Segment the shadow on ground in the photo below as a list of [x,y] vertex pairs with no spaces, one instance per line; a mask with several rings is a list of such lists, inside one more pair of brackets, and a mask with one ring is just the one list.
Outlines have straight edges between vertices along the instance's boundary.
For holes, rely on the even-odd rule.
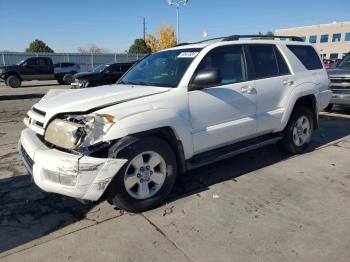
[[29,99],[33,99],[40,98],[44,96],[44,94],[24,94],[22,95],[8,95],[0,96],[0,101],[9,100],[16,100]]
[[[1,180],[0,181],[0,252],[4,252],[21,245],[56,231],[85,218],[87,214],[94,205],[84,205],[74,199],[54,194],[45,193],[35,186],[31,181],[30,176],[20,176]],[[269,166],[289,158],[290,156],[283,154],[274,146],[268,146],[268,147],[260,149],[231,158],[187,173],[179,178],[171,195],[167,202],[169,202],[207,190],[210,186],[224,181],[231,180],[236,181],[235,178],[264,167]],[[311,146],[311,151],[317,148],[350,135],[350,119],[340,116],[322,116],[320,119],[320,128],[315,132],[313,142]]]

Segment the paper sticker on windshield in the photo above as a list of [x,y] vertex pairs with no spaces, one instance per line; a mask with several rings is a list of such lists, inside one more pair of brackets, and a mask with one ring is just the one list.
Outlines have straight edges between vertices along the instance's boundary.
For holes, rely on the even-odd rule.
[[179,58],[193,58],[200,52],[183,52],[179,54],[178,57]]

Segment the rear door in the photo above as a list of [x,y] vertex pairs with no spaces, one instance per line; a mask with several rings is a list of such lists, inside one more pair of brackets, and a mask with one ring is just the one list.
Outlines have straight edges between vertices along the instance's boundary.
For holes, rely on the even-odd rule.
[[282,99],[286,93],[288,93],[294,84],[294,78],[282,54],[275,44],[248,44],[247,46],[249,55],[249,59],[253,66],[255,83],[255,87],[257,92],[257,115],[256,113],[258,127],[257,130],[258,133],[265,133],[275,129],[280,126],[284,110],[284,109],[281,105]]
[[39,57],[38,60],[37,73],[38,71],[38,78],[36,79],[43,80],[49,80],[54,79],[54,72],[53,65],[50,59],[48,58],[43,57]]

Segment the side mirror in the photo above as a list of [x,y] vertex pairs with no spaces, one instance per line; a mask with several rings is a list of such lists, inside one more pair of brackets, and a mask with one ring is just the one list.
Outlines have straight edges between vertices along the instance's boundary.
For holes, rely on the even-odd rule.
[[214,86],[220,84],[222,79],[221,72],[219,69],[206,69],[198,72],[192,82],[191,86],[191,90],[197,90],[202,89],[208,87]]
[[21,64],[24,68],[25,67],[28,65],[28,62],[25,62]]

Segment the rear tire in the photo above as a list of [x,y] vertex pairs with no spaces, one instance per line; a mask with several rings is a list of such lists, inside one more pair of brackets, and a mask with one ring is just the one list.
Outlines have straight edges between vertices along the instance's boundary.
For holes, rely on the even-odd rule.
[[175,182],[177,173],[177,163],[175,155],[171,147],[167,142],[160,138],[152,136],[143,138],[128,146],[116,155],[116,148],[110,147],[108,158],[124,158],[129,160],[116,175],[109,186],[107,196],[108,200],[121,209],[132,212],[142,212],[156,207],[162,203],[171,191]]
[[21,80],[18,76],[14,75],[10,76],[6,79],[6,84],[12,88],[17,88],[21,86]]
[[73,75],[71,74],[66,74],[63,76],[63,80],[64,84],[67,84],[68,85],[72,83],[73,81]]
[[297,105],[294,109],[289,120],[287,125],[283,132],[284,133],[284,137],[279,143],[281,150],[287,153],[292,154],[299,154],[305,152],[310,143],[314,128],[314,121],[312,111],[308,108],[304,106]]
[[63,79],[58,79],[57,82],[61,85],[65,85],[65,81],[64,83]]

